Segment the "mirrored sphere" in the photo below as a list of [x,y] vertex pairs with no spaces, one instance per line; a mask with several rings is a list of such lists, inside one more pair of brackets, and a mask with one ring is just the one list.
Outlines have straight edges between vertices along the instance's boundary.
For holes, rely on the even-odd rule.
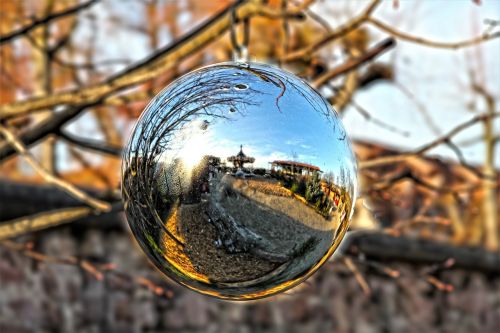
[[356,164],[349,140],[337,114],[325,100],[303,80],[279,68],[259,63],[223,63],[196,70],[176,80],[155,97],[142,114],[125,149],[122,166],[122,191],[128,222],[140,246],[157,267],[170,278],[196,291],[224,299],[243,300],[260,298],[281,292],[298,284],[320,267],[337,248],[347,229],[353,210],[357,187]]

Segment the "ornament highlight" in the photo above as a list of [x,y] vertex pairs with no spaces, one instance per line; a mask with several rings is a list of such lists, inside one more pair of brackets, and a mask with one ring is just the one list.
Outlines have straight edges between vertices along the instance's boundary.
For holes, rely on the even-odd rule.
[[185,75],[168,86],[152,100],[139,119],[124,152],[122,167],[122,192],[127,219],[134,235],[144,252],[164,274],[185,286],[202,293],[224,299],[247,300],[265,297],[284,291],[302,282],[321,266],[335,250],[344,236],[353,212],[357,184],[356,163],[349,140],[337,114],[323,98],[303,80],[284,70],[266,64],[229,62],[205,67]]

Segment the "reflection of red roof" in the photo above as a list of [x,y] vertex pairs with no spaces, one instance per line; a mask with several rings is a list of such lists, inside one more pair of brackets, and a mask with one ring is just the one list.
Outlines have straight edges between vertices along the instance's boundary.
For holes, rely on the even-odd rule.
[[274,164],[284,166],[295,166],[309,169],[313,170],[320,171],[320,168],[316,166],[310,164],[293,161],[277,160],[276,160],[271,163]]

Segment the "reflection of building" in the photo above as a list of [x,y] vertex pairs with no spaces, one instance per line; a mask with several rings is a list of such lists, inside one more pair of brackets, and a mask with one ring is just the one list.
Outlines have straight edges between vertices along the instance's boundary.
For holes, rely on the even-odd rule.
[[296,175],[311,175],[317,172],[321,172],[320,168],[316,166],[304,163],[293,161],[274,160],[276,161],[271,162],[271,172],[280,172],[285,174]]
[[350,208],[349,207],[351,204],[349,197],[341,188],[335,185],[328,182],[322,181],[321,184],[321,190],[326,196],[327,200],[334,203],[338,211],[343,211]]
[[247,156],[243,153],[242,148],[242,144],[240,147],[240,152],[235,156],[231,156],[227,158],[228,161],[233,163],[234,167],[237,168],[243,168],[244,164],[249,163],[253,163],[255,160],[255,158]]

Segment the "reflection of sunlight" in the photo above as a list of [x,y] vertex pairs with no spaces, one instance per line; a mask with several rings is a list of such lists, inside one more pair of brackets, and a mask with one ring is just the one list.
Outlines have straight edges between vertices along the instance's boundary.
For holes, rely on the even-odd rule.
[[194,133],[188,138],[183,147],[179,153],[179,156],[185,164],[187,168],[191,169],[195,167],[199,163],[203,156],[206,152],[206,141],[202,134],[198,132],[199,133]]
[[177,151],[175,158],[180,158],[187,169],[192,169],[198,165],[204,155],[208,154],[207,150],[209,143],[207,132],[204,131],[207,129],[207,123],[203,121],[194,121],[182,129],[171,142],[174,144],[174,151]]

